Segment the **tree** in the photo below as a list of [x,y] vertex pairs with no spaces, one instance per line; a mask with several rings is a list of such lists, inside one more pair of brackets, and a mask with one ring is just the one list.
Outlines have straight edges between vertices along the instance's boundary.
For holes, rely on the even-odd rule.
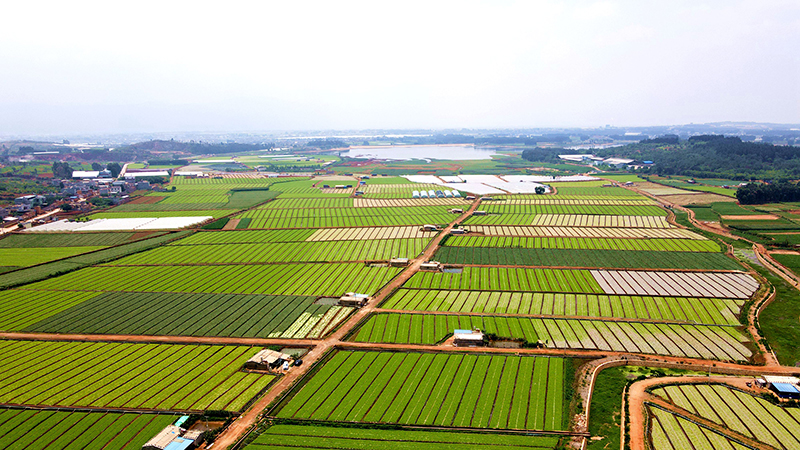
[[103,170],[103,166],[100,164],[96,162],[95,162],[93,163],[92,164],[92,170],[95,171],[101,171]]
[[55,177],[60,178],[71,178],[73,170],[68,163],[64,162],[54,162],[52,167],[52,171]]
[[546,189],[542,186],[537,186],[535,189],[535,193],[538,195],[542,195],[545,194]]
[[111,171],[112,175],[114,178],[118,177],[120,173],[122,170],[122,168],[119,163],[115,162],[111,163],[110,163],[105,167],[110,171]]

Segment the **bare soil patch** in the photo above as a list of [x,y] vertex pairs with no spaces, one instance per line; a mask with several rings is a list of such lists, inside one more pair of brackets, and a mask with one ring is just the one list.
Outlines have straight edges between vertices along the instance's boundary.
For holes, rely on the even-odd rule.
[[800,252],[789,250],[773,250],[769,251],[769,254],[776,254],[795,255],[800,255]]
[[703,194],[698,194],[665,195],[659,197],[662,199],[682,206],[700,204],[708,204],[716,202],[734,202],[737,200],[733,198],[715,194]]
[[724,220],[735,220],[733,221],[740,220],[777,220],[779,216],[769,215],[721,215],[720,217]]
[[142,196],[131,200],[133,201],[127,202],[130,204],[153,204],[157,203],[166,197],[160,196]]

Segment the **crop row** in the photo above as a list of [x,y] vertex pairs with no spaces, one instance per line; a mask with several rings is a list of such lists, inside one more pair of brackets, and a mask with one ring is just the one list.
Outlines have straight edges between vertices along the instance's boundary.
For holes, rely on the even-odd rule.
[[600,228],[525,226],[485,226],[476,225],[465,227],[468,231],[488,236],[535,237],[562,237],[632,239],[685,239],[704,240],[707,239],[686,229],[672,228],[665,229],[643,228]]
[[[336,306],[315,304],[316,297],[212,294],[132,293],[108,292],[95,297],[27,327],[27,331],[52,333],[170,335],[282,338],[296,338],[319,337],[338,323],[353,310]],[[177,321],[164,320],[163,311],[192,311]],[[47,291],[38,292],[34,294],[54,294]]]
[[729,298],[747,299],[759,288],[759,283],[750,274],[740,273],[689,272],[631,271],[619,270],[592,270],[591,274],[606,294],[623,295],[648,295],[694,297]]
[[407,226],[403,227],[375,227],[371,228],[367,227],[351,228],[332,228],[316,230],[306,241],[336,241],[359,240],[398,239],[407,239],[432,238],[434,233],[421,230],[420,226]]
[[353,421],[500,429],[563,430],[564,360],[560,358],[447,354],[372,352],[351,352],[341,351],[323,366],[278,413],[278,417],[335,421]]
[[604,293],[588,270],[531,269],[521,268],[487,267],[465,267],[461,273],[449,273],[419,272],[415,274],[405,283],[404,287],[411,288],[449,290],[492,290],[515,291],[562,292]]
[[383,199],[362,198],[354,198],[354,206],[360,208],[387,208],[429,206],[440,206],[442,205],[451,207],[459,206],[463,209],[469,207],[472,202],[468,201],[461,197],[423,198]]
[[205,266],[179,266],[173,267],[145,266],[91,267],[25,286],[25,290],[40,290],[165,292],[294,295],[339,296],[347,292],[357,292],[371,295],[398,273],[401,269],[366,267],[363,263],[338,264],[296,264]]
[[98,292],[69,292],[27,291],[14,289],[10,290],[0,291],[0,330],[7,331],[17,331],[98,295]]
[[62,247],[40,248],[0,248],[0,261],[5,266],[26,267],[36,265],[81,254],[106,248],[103,246],[81,246],[79,247]]
[[648,406],[650,420],[647,432],[652,450],[680,450],[692,448],[696,450],[745,450],[750,449],[724,436],[681,417],[660,409]]
[[633,191],[617,187],[577,187],[561,185],[556,185],[557,193],[557,197],[578,196],[618,197],[641,197],[641,195]]
[[665,210],[657,206],[649,205],[638,206],[628,205],[556,205],[552,204],[532,205],[509,205],[502,203],[482,203],[480,209],[492,214],[506,215],[527,214],[559,214],[582,215],[602,215],[625,216],[666,216]]
[[112,211],[93,214],[89,217],[90,219],[113,218],[139,218],[146,217],[150,218],[171,217],[193,217],[208,216],[216,218],[226,216],[234,213],[238,210],[228,209],[194,210],[181,209],[172,211],[158,211],[136,212],[132,211],[124,212],[116,212]]
[[238,230],[206,232],[203,231],[194,233],[188,237],[170,244],[174,246],[187,245],[237,244],[254,243],[291,242],[301,242],[306,240],[318,230],[309,229],[307,230]]
[[584,294],[567,294],[482,291],[449,291],[400,289],[381,305],[382,308],[396,310],[507,314],[514,315],[541,315],[618,318],[688,322],[698,324],[739,325],[738,316],[744,300],[675,297],[629,296],[615,296]]
[[[589,205],[612,206],[637,206],[656,205],[656,202],[646,197],[617,199],[595,198],[590,198],[586,199],[580,198],[562,198],[559,196],[540,196],[533,198],[525,198],[509,197],[496,204],[501,205],[507,205],[511,206],[518,205]],[[483,205],[488,205],[488,203],[483,203]]]
[[0,403],[23,405],[82,406],[113,408],[132,408],[174,410],[204,410],[208,409],[236,411],[271,382],[272,376],[238,372],[242,365],[256,351],[248,347],[233,346],[60,342],[5,341],[0,347]]
[[617,250],[513,248],[455,247],[441,247],[436,254],[436,259],[447,264],[475,264],[568,267],[652,269],[740,270],[741,266],[723,253],[697,252]]
[[75,448],[105,449],[112,450],[139,450],[151,438],[165,427],[174,421],[176,416],[168,415],[143,414],[94,413],[64,412],[60,411],[1,409],[0,413],[0,448],[56,449]]
[[378,429],[293,425],[274,425],[266,430],[248,446],[245,450],[261,450],[267,448],[274,448],[276,442],[292,443],[291,449],[316,449],[331,450],[348,449],[353,447],[386,450],[403,450],[411,448],[429,450],[445,450],[457,446],[459,450],[504,449],[513,448],[521,450],[551,450],[558,445],[558,437],[499,434],[485,434],[436,431]]
[[502,317],[469,315],[459,316],[388,313],[371,316],[353,339],[360,342],[378,342],[431,345],[443,339],[457,329],[480,329],[501,339],[521,340],[532,344],[541,342],[546,348],[600,350],[738,361],[746,361],[752,353],[743,343],[749,341],[742,333],[730,327],[574,319]]
[[[453,215],[449,213],[444,213],[433,215],[410,215],[398,213],[398,214],[351,217],[312,217],[290,218],[281,217],[273,218],[253,218],[247,228],[271,229],[278,228],[336,228],[359,227],[393,227],[407,225],[440,224],[446,224],[453,220]],[[247,218],[256,213],[249,212],[237,218]]]
[[624,228],[673,228],[666,220],[666,217],[658,216],[628,216],[606,215],[572,214],[490,214],[483,216],[470,216],[464,221],[464,225],[494,225],[527,226],[572,227],[601,227]]
[[414,258],[423,252],[431,239],[393,239],[395,240],[300,242],[255,244],[197,245],[165,246],[114,261],[109,265],[168,265],[291,262],[307,261],[312,262],[341,261],[388,260],[394,257]]
[[335,208],[352,208],[354,205],[354,198],[323,197],[317,198],[282,198],[280,197],[264,205],[258,207],[259,210],[286,209],[304,209]]
[[489,236],[449,236],[443,245],[457,247],[489,247],[512,248],[541,249],[587,249],[610,250],[638,250],[661,251],[694,252],[720,252],[720,245],[709,240],[675,239],[614,239],[602,238],[596,239],[573,237],[560,238],[556,237],[523,237]]
[[420,206],[416,207],[354,208],[317,208],[295,209],[268,209],[264,208],[251,210],[241,216],[255,219],[300,218],[351,218],[375,216],[400,216],[404,215],[417,216],[435,216],[446,214],[452,218],[452,214],[447,212],[449,208],[446,206]]
[[668,399],[676,405],[705,419],[774,447],[790,449],[800,448],[800,409],[780,407],[763,399],[723,385],[674,385],[654,390],[653,393]]
[[0,239],[0,248],[38,248],[69,247],[96,247],[109,246],[121,244],[134,240],[134,233],[119,232],[121,233],[41,233],[11,234]]

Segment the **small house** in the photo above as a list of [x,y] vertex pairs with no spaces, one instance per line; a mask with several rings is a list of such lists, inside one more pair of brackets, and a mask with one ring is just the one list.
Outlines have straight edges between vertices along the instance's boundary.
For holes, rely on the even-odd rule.
[[439,271],[441,268],[441,263],[436,261],[426,261],[428,262],[423,262],[420,266],[420,270],[423,271]]
[[475,200],[476,197],[471,195],[468,195],[464,198],[467,200]]
[[412,198],[420,198],[420,192],[415,190],[415,191],[412,192]]
[[462,197],[461,196],[461,193],[457,190],[452,190],[452,196],[458,198]]
[[450,232],[451,235],[462,235],[467,233],[467,230],[459,228],[452,228]]
[[474,347],[487,345],[486,344],[488,340],[485,334],[480,329],[470,330],[455,329],[454,332],[454,346],[461,347]]
[[390,267],[404,267],[408,266],[410,261],[409,258],[391,258],[389,262]]
[[269,349],[263,349],[257,353],[246,362],[244,366],[245,369],[254,370],[273,370],[281,366],[284,362],[293,360],[291,355],[289,355]]
[[453,208],[449,210],[448,211],[448,212],[456,214],[461,214],[463,213],[463,209],[459,208]]
[[486,216],[488,213],[485,211],[481,210],[477,210],[472,213],[473,216]]
[[161,431],[143,445],[142,450],[165,450],[176,438],[180,438],[182,434],[182,431],[180,427],[173,425],[168,425]]
[[372,299],[367,295],[353,292],[349,292],[342,296],[339,300],[338,305],[345,307],[354,307],[359,308],[367,305],[367,303]]
[[439,231],[439,227],[436,225],[430,224],[426,224],[422,226],[422,231],[428,231],[430,232],[435,231]]
[[783,376],[770,376],[764,375],[761,380],[758,380],[760,384],[764,385],[775,393],[779,398],[788,399],[800,400],[800,381],[797,377]]

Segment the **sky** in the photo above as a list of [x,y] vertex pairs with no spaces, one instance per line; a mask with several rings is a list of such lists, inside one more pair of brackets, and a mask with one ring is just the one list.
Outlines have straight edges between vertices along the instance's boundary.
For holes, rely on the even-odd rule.
[[636,126],[735,121],[800,123],[800,2],[795,0],[707,1],[379,1],[336,1],[135,2],[29,1],[5,2],[0,37],[0,134],[126,133],[184,131],[213,132],[300,130],[407,129]]

